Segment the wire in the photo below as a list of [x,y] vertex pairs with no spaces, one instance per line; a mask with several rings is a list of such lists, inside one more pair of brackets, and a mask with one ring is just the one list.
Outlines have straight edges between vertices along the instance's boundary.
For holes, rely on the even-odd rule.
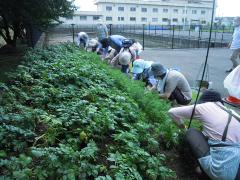
[[207,52],[205,61],[204,66],[204,67],[201,80],[200,81],[197,95],[195,103],[193,109],[190,120],[188,127],[188,130],[191,126],[192,120],[194,115],[197,103],[197,101],[199,97],[201,88],[205,73],[207,65],[209,54],[210,47],[212,35],[213,25],[213,21],[214,17],[215,9],[216,0],[213,0],[212,9],[212,15],[211,20],[210,33],[209,38]]

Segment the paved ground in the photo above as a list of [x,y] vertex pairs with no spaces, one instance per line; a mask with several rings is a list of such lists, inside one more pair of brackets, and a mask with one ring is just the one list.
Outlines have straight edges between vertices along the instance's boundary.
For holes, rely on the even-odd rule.
[[[191,86],[195,86],[194,85],[197,79],[201,77],[201,73],[198,78],[199,71],[203,71],[203,67],[202,69],[201,66],[204,62],[206,58],[206,54],[207,50],[205,49],[173,49],[175,50],[167,49],[145,49],[141,56],[145,60],[153,61],[161,63],[167,67],[179,68],[182,73],[186,76]],[[209,77],[212,84],[212,88],[213,88],[221,92],[221,94],[225,96],[228,94],[226,89],[224,89],[223,85],[223,81],[228,74],[224,72],[231,67],[231,63],[229,59],[231,52],[229,49],[222,49],[210,49],[208,65],[209,65]]]

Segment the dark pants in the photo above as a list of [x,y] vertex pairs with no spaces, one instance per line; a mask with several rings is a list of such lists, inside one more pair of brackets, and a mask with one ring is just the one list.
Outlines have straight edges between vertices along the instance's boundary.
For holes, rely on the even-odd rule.
[[84,49],[86,46],[86,41],[88,40],[81,38],[80,39],[80,45],[83,44]]
[[180,90],[177,88],[172,92],[172,93],[169,98],[170,101],[176,100],[178,104],[185,105],[189,104],[191,101],[192,100],[187,100]]
[[121,68],[121,72],[128,74],[129,72],[129,65],[122,65]]
[[206,137],[199,131],[195,129],[191,128],[186,132],[185,139],[186,142],[189,146],[191,151],[196,159],[198,159],[206,156],[209,155],[210,150],[210,146],[208,144]]

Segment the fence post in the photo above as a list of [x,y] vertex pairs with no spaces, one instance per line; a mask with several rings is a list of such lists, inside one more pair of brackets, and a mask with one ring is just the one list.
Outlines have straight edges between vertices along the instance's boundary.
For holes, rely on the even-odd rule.
[[224,32],[225,27],[223,26],[222,34],[221,43],[221,48],[223,46],[223,42]]
[[191,38],[191,27],[189,27],[189,41]]
[[145,24],[143,24],[143,37],[142,42],[143,40],[142,44],[143,42],[143,51],[145,47]]
[[73,44],[74,42],[74,33],[75,35],[74,29],[74,25],[76,24],[71,24],[72,28],[72,34]]
[[172,34],[172,49],[174,49],[174,40],[175,30],[175,26],[173,24],[172,29],[173,27]]
[[198,48],[200,48],[200,44],[201,34],[201,30],[199,25],[199,29],[198,42]]
[[149,22],[148,29],[148,35],[150,35],[150,24]]
[[109,34],[111,37],[112,33],[112,24],[109,24]]

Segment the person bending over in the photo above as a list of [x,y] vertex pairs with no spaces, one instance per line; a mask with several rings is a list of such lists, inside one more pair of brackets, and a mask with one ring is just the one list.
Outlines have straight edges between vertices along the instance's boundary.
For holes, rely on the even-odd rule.
[[83,44],[83,47],[86,48],[89,40],[89,35],[88,37],[87,33],[83,32],[79,32],[77,36],[77,44],[80,48],[81,44]]
[[154,76],[154,78],[158,80],[157,85],[150,90],[156,89],[160,94],[160,98],[167,99],[171,101],[175,101],[175,99],[177,103],[181,105],[186,105],[190,103],[192,98],[192,92],[189,84],[184,75],[178,71],[177,71],[173,69],[169,69],[169,70],[162,65],[158,63],[154,63],[151,65],[151,69],[150,74]]
[[[216,180],[240,180],[240,116],[233,111],[225,107],[222,101],[220,93],[216,91],[212,90],[206,90],[202,95],[199,100],[196,106],[195,112],[193,118],[201,122],[203,128],[202,132],[195,129],[191,128],[186,131],[185,138],[187,145],[190,149],[198,162],[201,168],[211,179]],[[190,119],[194,106],[193,104],[189,106],[179,107],[170,109],[169,113],[174,122],[181,128],[185,127],[183,119]]]

